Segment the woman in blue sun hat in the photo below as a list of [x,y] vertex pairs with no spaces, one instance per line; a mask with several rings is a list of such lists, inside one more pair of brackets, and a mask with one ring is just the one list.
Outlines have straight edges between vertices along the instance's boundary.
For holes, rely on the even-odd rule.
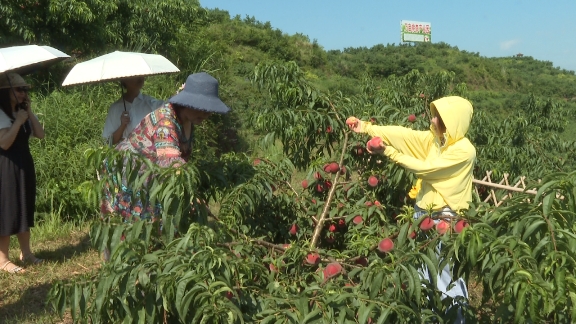
[[[133,131],[114,148],[119,151],[127,151],[147,159],[151,162],[161,167],[178,167],[186,163],[190,156],[194,142],[194,127],[199,125],[214,113],[224,114],[229,112],[230,108],[221,101],[218,94],[218,81],[207,73],[202,72],[189,75],[184,86],[180,88],[178,93],[169,99],[167,103],[147,115]],[[114,188],[105,186],[101,203],[101,217],[115,213],[121,215],[125,221],[130,222],[141,220],[155,220],[159,212],[159,207],[144,203],[129,188],[124,174],[121,183],[113,180]],[[105,161],[106,171],[110,174],[114,174],[109,164]]]

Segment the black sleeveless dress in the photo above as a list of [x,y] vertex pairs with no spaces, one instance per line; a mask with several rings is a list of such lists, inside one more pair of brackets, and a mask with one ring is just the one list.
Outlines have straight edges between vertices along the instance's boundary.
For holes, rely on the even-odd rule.
[[29,228],[34,226],[34,217],[36,193],[36,178],[34,164],[29,146],[30,126],[27,121],[20,128],[17,136],[14,142],[10,148],[6,150],[0,148],[0,236],[7,236],[29,231]]

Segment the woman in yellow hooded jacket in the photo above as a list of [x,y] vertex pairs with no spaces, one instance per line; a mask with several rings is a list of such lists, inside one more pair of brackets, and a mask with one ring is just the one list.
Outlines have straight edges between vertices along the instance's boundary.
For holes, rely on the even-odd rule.
[[[473,113],[473,108],[469,100],[456,96],[449,96],[434,101],[429,105],[432,116],[430,131],[419,131],[399,126],[381,126],[373,125],[369,122],[361,121],[354,117],[348,118],[347,123],[352,130],[358,133],[366,133],[374,137],[380,137],[383,143],[380,149],[369,151],[373,154],[384,154],[392,161],[412,172],[417,176],[420,189],[416,195],[415,218],[426,215],[428,210],[439,213],[454,215],[460,210],[467,209],[472,198],[473,167],[476,156],[476,149],[469,140],[465,137],[470,125]],[[448,296],[454,298],[458,296],[469,298],[464,279],[452,280],[450,269],[447,267],[438,273],[438,289]],[[422,271],[423,277],[428,278],[428,271]],[[453,283],[453,288],[446,290]]]

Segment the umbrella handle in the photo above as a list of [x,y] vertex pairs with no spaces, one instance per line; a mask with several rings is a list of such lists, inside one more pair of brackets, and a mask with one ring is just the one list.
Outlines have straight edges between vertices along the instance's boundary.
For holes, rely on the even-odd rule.
[[121,96],[123,100],[124,110],[125,113],[126,111],[126,106],[125,102],[123,88],[124,90],[123,84],[122,86],[122,81],[120,81],[121,92]]

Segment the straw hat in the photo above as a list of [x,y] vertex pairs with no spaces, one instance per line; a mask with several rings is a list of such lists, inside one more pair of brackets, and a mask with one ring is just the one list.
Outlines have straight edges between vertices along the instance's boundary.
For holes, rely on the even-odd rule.
[[3,89],[13,87],[30,87],[30,86],[19,74],[11,72],[7,73],[4,73],[0,74],[0,89]]

